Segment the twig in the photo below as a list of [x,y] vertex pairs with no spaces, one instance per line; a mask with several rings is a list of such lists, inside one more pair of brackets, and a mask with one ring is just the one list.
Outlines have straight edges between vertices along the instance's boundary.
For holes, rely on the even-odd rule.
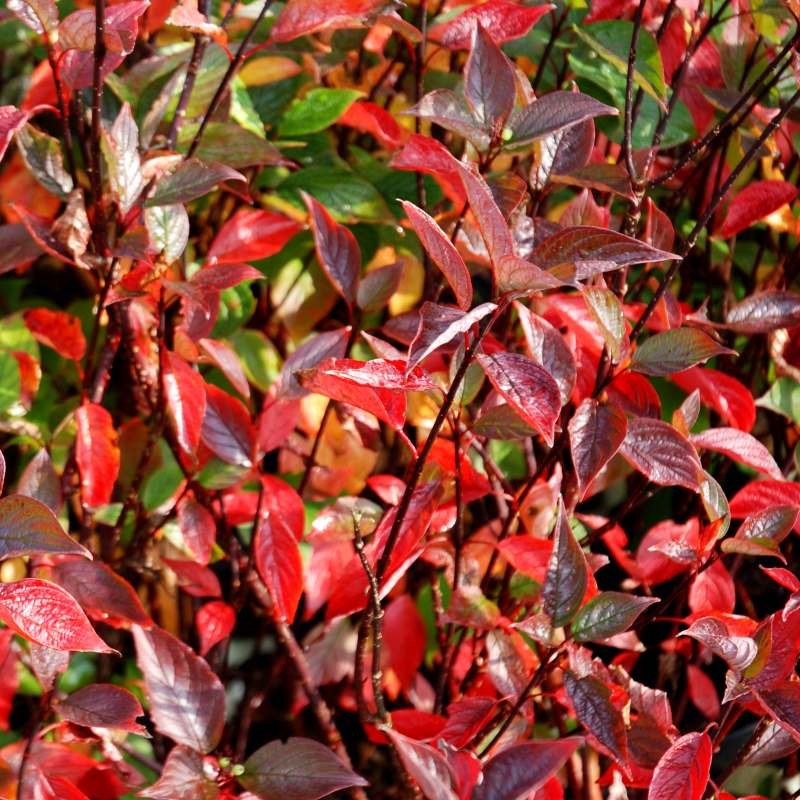
[[90,145],[91,171],[90,176],[94,212],[93,231],[96,247],[100,255],[104,255],[107,241],[105,216],[102,189],[101,140],[103,80],[102,68],[106,53],[104,16],[105,18],[105,0],[95,0],[95,31],[91,118],[91,136]]

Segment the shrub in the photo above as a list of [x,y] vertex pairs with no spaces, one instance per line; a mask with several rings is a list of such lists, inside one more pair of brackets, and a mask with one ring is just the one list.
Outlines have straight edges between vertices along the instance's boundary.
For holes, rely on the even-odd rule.
[[0,782],[4,797],[314,800],[323,796],[495,800],[614,797],[693,800],[796,791],[800,739],[800,578],[796,575],[800,404],[797,184],[796,4],[614,2],[530,6],[510,0],[397,6],[377,0],[198,3],[8,0],[0,24],[2,43],[0,290],[0,423],[5,495],[0,501]]

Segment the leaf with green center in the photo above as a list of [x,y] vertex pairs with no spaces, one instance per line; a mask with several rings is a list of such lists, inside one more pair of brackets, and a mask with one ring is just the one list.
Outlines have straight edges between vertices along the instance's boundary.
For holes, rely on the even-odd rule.
[[314,88],[303,97],[294,101],[284,114],[278,128],[278,135],[283,138],[288,138],[316,133],[324,130],[337,121],[347,110],[354,101],[362,96],[362,92],[352,89]]
[[736,351],[725,347],[701,330],[696,328],[683,327],[655,334],[639,345],[633,356],[631,369],[652,376],[664,376],[680,372],[705,362],[711,358],[722,355],[737,355]]
[[23,495],[10,495],[0,500],[0,559],[32,555],[57,554],[75,554],[91,558],[91,553],[70,537],[63,529],[52,511],[40,501]]
[[564,682],[568,696],[579,722],[592,734],[608,753],[616,759],[623,768],[627,768],[628,751],[626,727],[621,711],[611,702],[611,691],[602,681],[592,676],[577,678],[570,673],[565,673]]
[[659,602],[659,598],[638,597],[621,592],[601,592],[579,610],[574,619],[571,627],[574,638],[578,641],[602,641],[623,632],[627,631],[640,614],[650,605]]

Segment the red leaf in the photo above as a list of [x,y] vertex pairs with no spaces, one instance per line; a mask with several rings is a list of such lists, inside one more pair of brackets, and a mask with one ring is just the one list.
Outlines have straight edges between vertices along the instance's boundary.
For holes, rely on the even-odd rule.
[[747,333],[767,333],[780,328],[792,327],[800,323],[800,293],[771,289],[750,296],[731,308],[726,315],[726,326],[738,332]]
[[305,371],[298,376],[305,389],[321,394],[337,401],[347,403],[367,411],[397,430],[401,429],[405,422],[406,404],[406,391],[424,391],[434,389],[434,384],[419,367],[406,374],[404,363],[377,359],[367,362],[334,358],[325,360],[313,370]]
[[86,349],[86,341],[79,320],[70,314],[60,311],[54,311],[44,308],[26,309],[24,316],[26,325],[37,340],[52,348],[65,358],[78,361],[84,357]]
[[416,134],[412,134],[402,151],[393,157],[390,166],[395,169],[418,172],[434,176],[439,182],[448,198],[459,208],[464,205],[466,200],[458,163],[444,145],[432,138]]
[[385,150],[395,150],[401,147],[408,137],[408,131],[401,127],[390,113],[380,106],[368,101],[357,101],[350,105],[343,115],[337,120],[337,124],[352,127],[362,132],[372,135]]
[[680,737],[660,759],[654,771],[648,794],[648,800],[701,800],[705,793],[708,784],[712,754],[712,743],[707,733],[693,732]]
[[177,519],[184,542],[199,563],[206,565],[210,559],[211,552],[216,536],[216,523],[211,513],[191,495],[187,495],[179,502],[177,512]]
[[258,572],[268,589],[276,611],[280,618],[290,622],[294,619],[303,590],[303,565],[296,538],[292,532],[278,516],[264,515],[259,521],[254,540],[254,556]]
[[472,286],[471,277],[463,259],[448,237],[433,218],[410,202],[402,201],[403,208],[426,252],[442,272],[455,295],[459,307],[464,310],[468,310],[472,303]]
[[193,456],[200,441],[201,431],[206,405],[206,385],[199,373],[193,369],[181,358],[173,352],[162,353],[162,375],[167,415],[178,443],[183,451]]
[[151,622],[132,586],[123,578],[115,573],[106,565],[98,561],[88,561],[84,559],[71,559],[60,562],[53,567],[53,579],[75,598],[88,615],[93,619],[114,627],[126,627],[130,622],[148,627]]
[[778,481],[783,480],[783,474],[769,451],[763,444],[750,434],[735,428],[712,428],[690,437],[691,443],[697,447],[707,449],[724,454],[733,460],[750,467]]
[[203,756],[190,748],[179,745],[171,750],[162,769],[160,777],[156,783],[138,792],[140,796],[156,800],[218,800],[219,791],[216,781],[211,780],[205,773]]
[[84,403],[75,412],[77,426],[76,449],[76,459],[81,477],[81,500],[87,507],[94,508],[109,504],[120,469],[120,453],[117,441],[117,435],[110,413],[100,405],[93,403]]
[[18,658],[16,649],[13,643],[14,632],[10,629],[0,630],[0,730],[5,731],[9,730],[9,720],[15,696],[19,685],[20,675],[18,668]]
[[794,185],[780,180],[764,180],[750,183],[735,196],[728,207],[724,221],[717,233],[725,239],[734,236],[793,200],[796,196],[798,191]]
[[635,373],[625,372],[616,376],[607,389],[609,399],[629,414],[636,416],[652,417],[657,419],[661,419],[661,405],[659,396],[650,381],[643,376]]
[[704,617],[694,622],[687,630],[682,632],[680,636],[688,636],[700,642],[713,653],[719,656],[736,672],[740,672],[752,663],[757,654],[757,645],[751,636],[731,632],[723,621],[714,617]]
[[695,367],[680,373],[671,375],[669,379],[689,394],[696,389],[700,392],[702,402],[721,416],[730,426],[746,431],[750,431],[755,421],[756,413],[755,403],[749,390],[736,379],[720,371],[708,368]]
[[114,653],[97,635],[83,611],[74,598],[59,586],[48,581],[31,578],[12,583],[0,584],[0,619],[22,637],[41,645],[55,650]]
[[553,541],[526,535],[509,537],[498,543],[497,547],[500,552],[516,570],[540,583],[544,582],[553,547]]
[[424,623],[413,600],[407,593],[389,603],[384,613],[383,631],[384,643],[385,665],[391,668],[403,688],[410,689],[425,655],[426,633]]
[[357,786],[366,786],[367,782],[348,767],[327,747],[313,740],[291,736],[286,742],[273,741],[254,752],[244,764],[245,771],[238,780],[244,787],[262,798],[280,798],[284,800],[318,800],[340,790]]
[[719,717],[720,707],[719,699],[715,684],[701,668],[691,663],[687,667],[687,687],[691,701],[708,720],[715,720]]
[[386,4],[385,0],[331,0],[323,5],[315,0],[290,0],[283,8],[271,32],[271,40],[275,43],[287,42],[302,36],[308,35],[324,30],[359,27],[363,25],[368,17],[380,11]]
[[207,597],[220,598],[222,594],[220,583],[215,573],[209,568],[193,561],[162,558],[163,562],[176,574],[180,587],[189,594],[196,597]]
[[495,699],[488,697],[477,696],[473,697],[465,697],[447,707],[447,723],[440,733],[440,737],[456,748],[465,748],[489,721],[497,704]]
[[205,656],[215,645],[229,637],[235,627],[236,619],[235,610],[229,604],[219,601],[210,601],[202,606],[197,612],[195,618],[195,623],[200,643],[200,655]]
[[89,727],[110,728],[147,736],[147,730],[135,720],[144,714],[141,705],[134,695],[126,689],[110,684],[91,684],[71,694],[57,705],[57,710],[61,717],[75,724]]
[[17,130],[23,127],[28,120],[29,114],[25,111],[21,111],[12,105],[4,105],[0,107],[0,161],[2,161],[7,149]]
[[734,609],[736,600],[736,593],[733,579],[721,560],[715,562],[708,568],[699,573],[694,579],[691,585],[688,598],[689,607],[694,614],[710,614],[714,612],[732,613]]
[[220,263],[235,263],[259,260],[273,255],[280,251],[287,242],[302,229],[300,224],[284,216],[268,211],[257,209],[244,209],[233,215],[221,228],[214,239],[208,253],[209,264]]
[[522,796],[528,796],[544,785],[546,781],[558,771],[577,748],[583,744],[582,737],[568,737],[558,740],[531,741],[510,746],[490,759],[485,765],[483,771],[483,779],[476,789],[473,795],[474,800],[514,800]]
[[383,728],[383,732],[391,741],[397,751],[406,770],[418,785],[424,796],[430,800],[458,800],[453,788],[453,774],[443,754],[433,746],[412,739],[390,728]]
[[578,407],[569,423],[570,448],[577,478],[579,495],[582,497],[589,485],[619,449],[625,437],[627,429],[627,419],[624,413],[615,406],[608,404],[600,405],[595,399],[587,398]]
[[765,480],[757,480],[747,484],[730,500],[730,514],[735,519],[744,518],[756,513],[778,506],[791,506],[800,507],[800,483],[787,481]]
[[279,478],[269,475],[261,475],[261,480],[265,493],[263,499],[263,510],[281,519],[282,523],[288,527],[298,541],[302,538],[305,526],[306,512],[304,501],[293,487]]
[[470,38],[476,22],[486,29],[494,41],[500,44],[525,35],[541,17],[545,15],[553,6],[547,4],[536,6],[525,6],[503,0],[488,0],[488,2],[469,8],[452,20],[432,26],[428,33],[431,40],[439,43],[452,50],[469,48]]
[[634,418],[629,420],[627,434],[619,450],[630,463],[650,480],[660,485],[676,485],[697,491],[702,477],[702,469],[698,456],[689,441],[670,425],[659,420],[643,418]]
[[157,627],[147,631],[136,625],[133,629],[139,669],[143,672],[145,687],[150,701],[149,713],[158,731],[176,742],[203,753],[212,751],[220,741],[225,717],[225,693],[222,684],[203,659],[198,656],[186,645]]
[[38,500],[21,495],[11,495],[0,499],[0,559],[42,554],[74,554],[91,558],[89,551],[65,533],[58,520],[50,509]]
[[243,263],[232,263],[224,262],[205,267],[196,272],[189,281],[189,285],[203,291],[219,291],[236,286],[246,281],[263,279],[264,275],[255,268]]
[[361,268],[361,253],[354,236],[350,230],[333,219],[323,205],[306,192],[302,195],[309,212],[318,261],[336,290],[350,307],[354,307]]
[[493,386],[523,420],[542,435],[548,445],[553,446],[555,426],[561,407],[561,397],[558,385],[546,369],[521,354],[502,352],[491,354],[479,354],[477,359]]
[[201,428],[201,438],[204,444],[217,456],[224,461],[233,465],[243,467],[251,467],[253,462],[256,440],[255,430],[251,422],[250,413],[241,401],[212,385],[206,385],[206,405]]

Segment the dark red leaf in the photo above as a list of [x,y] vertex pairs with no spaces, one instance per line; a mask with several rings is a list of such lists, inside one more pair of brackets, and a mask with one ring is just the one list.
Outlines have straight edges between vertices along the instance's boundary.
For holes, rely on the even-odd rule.
[[702,477],[702,468],[697,454],[689,441],[670,425],[659,420],[643,418],[634,418],[629,420],[626,436],[620,448],[620,452],[630,463],[650,480],[660,485],[676,485],[698,491]]
[[718,232],[721,237],[728,238],[734,236],[775,211],[794,200],[798,191],[793,184],[779,180],[767,180],[748,183],[734,198],[728,207],[725,218]]
[[624,413],[612,404],[600,404],[592,398],[587,398],[578,407],[569,423],[570,448],[577,479],[579,495],[583,495],[590,484],[619,449],[626,436],[627,426],[627,419]]
[[50,347],[66,358],[78,361],[84,357],[86,349],[86,341],[79,320],[70,314],[60,311],[54,311],[44,308],[26,309],[24,316],[26,325],[37,340]]
[[368,785],[366,781],[356,774],[335,754],[328,748],[316,741],[298,737],[291,737],[285,742],[273,741],[259,749],[248,758],[244,765],[245,770],[239,780],[244,787],[262,797],[280,797],[286,800],[317,800],[330,794],[351,787]]
[[542,591],[543,609],[550,618],[554,627],[562,627],[573,618],[580,605],[586,591],[589,573],[585,556],[570,527],[563,503],[560,501],[553,536],[553,546]]
[[509,142],[511,146],[527,144],[537,139],[545,137],[601,115],[618,115],[618,110],[601,102],[587,94],[563,91],[555,91],[544,95],[513,114],[509,122],[513,135]]
[[453,788],[454,776],[448,763],[443,754],[433,746],[412,739],[390,728],[384,728],[383,732],[391,741],[398,753],[405,769],[418,785],[424,796],[430,800],[458,800]]
[[81,477],[81,500],[86,506],[93,508],[108,504],[111,499],[120,468],[120,453],[117,441],[117,434],[110,413],[100,405],[93,403],[84,403],[75,412],[77,425],[76,448],[76,459]]
[[236,613],[232,606],[220,601],[211,601],[200,607],[195,616],[195,623],[200,643],[200,653],[203,657],[218,643],[228,638],[234,629],[236,621]]
[[504,352],[490,354],[479,354],[477,359],[492,384],[520,417],[543,436],[548,445],[553,445],[555,427],[561,407],[561,397],[558,385],[546,369],[523,355]]
[[96,684],[89,685],[71,694],[57,705],[57,709],[61,717],[75,724],[89,727],[110,728],[147,736],[146,728],[135,721],[137,717],[143,716],[144,712],[139,702],[133,694],[124,688],[110,684]]
[[234,350],[227,343],[203,337],[198,343],[201,348],[221,371],[236,391],[246,399],[250,398],[250,388],[241,363]]
[[471,50],[464,70],[464,95],[472,111],[480,122],[489,130],[495,132],[499,131],[512,110],[516,96],[515,75],[508,59],[478,20],[472,33]]
[[628,757],[626,726],[621,713],[610,700],[611,692],[603,682],[592,676],[577,678],[568,672],[563,677],[568,696],[579,721],[614,758],[625,768]]
[[369,313],[377,311],[385,307],[400,285],[404,270],[404,262],[396,262],[391,264],[374,269],[366,273],[360,281],[357,290],[357,305],[363,311]]
[[473,795],[474,800],[513,800],[537,791],[552,776],[558,771],[577,748],[583,744],[582,737],[567,737],[559,740],[541,740],[512,745],[490,759],[485,765],[483,771],[483,779],[477,787]]
[[62,561],[53,567],[53,579],[74,597],[91,618],[114,627],[123,627],[133,623],[149,627],[151,622],[132,586],[123,578],[112,571],[110,567],[98,561],[89,561],[82,559],[71,559]]
[[200,564],[208,564],[216,535],[216,523],[211,513],[191,495],[187,495],[178,503],[177,519],[184,542]]
[[402,151],[395,155],[390,164],[392,168],[400,170],[408,170],[434,176],[439,182],[448,198],[460,208],[464,203],[466,199],[460,174],[458,163],[452,156],[447,148],[435,139],[417,134],[412,134]]
[[209,597],[220,598],[222,594],[220,583],[215,573],[208,567],[194,561],[163,558],[163,562],[177,575],[179,586],[190,595],[197,597]]
[[[26,466],[20,478],[18,485],[18,494],[33,498],[46,505],[56,514],[60,508],[63,500],[60,479],[55,470],[47,450],[41,449]],[[2,476],[0,476],[0,488],[1,490],[5,471],[5,465],[2,461]]]
[[202,291],[219,291],[236,286],[243,282],[248,281],[263,279],[264,275],[256,269],[246,264],[224,262],[205,267],[193,274],[189,282],[190,286]]
[[204,444],[220,459],[235,466],[248,467],[252,466],[254,455],[256,434],[250,419],[250,413],[241,401],[212,385],[207,385],[205,413],[202,420],[201,437]]
[[303,197],[309,212],[318,260],[333,286],[351,308],[354,307],[361,268],[361,255],[359,247],[351,231],[333,219],[323,205],[309,194],[304,193]]
[[179,744],[171,750],[165,762],[158,781],[151,786],[139,791],[138,795],[155,800],[218,800],[219,790],[216,781],[212,781],[205,773],[203,757],[193,749]]
[[648,796],[648,800],[700,800],[704,796],[708,784],[712,754],[712,743],[707,733],[694,732],[685,735],[676,740],[659,761],[653,774]]
[[74,598],[61,587],[48,581],[31,578],[11,583],[0,584],[0,620],[24,638],[54,650],[114,653],[97,635],[83,611]]
[[280,251],[287,242],[302,229],[300,224],[285,216],[261,209],[243,209],[234,214],[221,228],[214,239],[208,253],[209,264],[220,263],[236,263],[259,260],[271,256]]
[[[462,181],[472,213],[476,220],[492,264],[497,266],[503,258],[514,255],[514,244],[511,231],[486,182],[473,166],[457,162]],[[543,266],[534,260],[537,265]]]
[[468,310],[472,303],[472,286],[471,277],[462,257],[448,237],[431,216],[410,202],[403,201],[402,206],[425,250],[442,272],[454,293],[459,307],[464,310]]
[[159,628],[147,630],[135,625],[133,631],[137,655],[137,663],[143,674],[145,687],[149,700],[149,713],[158,731],[176,742],[203,753],[212,751],[220,741],[225,717],[225,693],[221,682],[204,661],[187,646]]
[[738,332],[747,333],[767,333],[780,328],[792,327],[800,323],[800,293],[771,289],[750,296],[731,308],[726,315],[726,326]]
[[473,697],[465,697],[447,707],[447,723],[440,733],[440,737],[456,748],[465,748],[489,721],[497,704],[495,699],[488,697],[477,696]]
[[413,600],[407,593],[389,603],[384,613],[383,630],[385,665],[392,670],[403,688],[410,689],[425,655],[426,639],[425,625]]
[[156,184],[156,192],[145,202],[145,206],[159,206],[185,203],[203,196],[210,192],[221,182],[233,180],[247,183],[245,176],[230,167],[212,162],[206,163],[194,157],[181,162],[174,172],[161,178]]

